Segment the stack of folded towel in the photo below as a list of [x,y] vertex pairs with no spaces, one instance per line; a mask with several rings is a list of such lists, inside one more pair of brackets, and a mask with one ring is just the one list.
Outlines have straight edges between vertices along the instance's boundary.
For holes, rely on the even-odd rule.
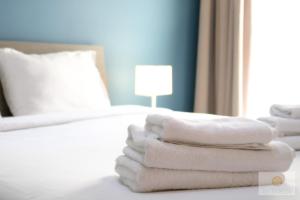
[[[136,192],[146,192],[166,190],[185,189],[218,188],[230,187],[253,186],[258,185],[258,176],[259,172],[278,172],[278,176],[283,176],[281,172],[287,171],[294,157],[294,152],[287,144],[276,141],[272,141],[274,135],[271,128],[267,125],[258,121],[242,118],[224,118],[209,120],[203,120],[189,121],[161,115],[148,115],[146,119],[146,123],[145,127],[139,127],[135,125],[130,125],[128,129],[127,147],[123,150],[124,155],[117,158],[116,165],[116,171],[120,176],[120,181],[132,190]],[[271,180],[266,179],[259,184],[271,184]]]
[[259,118],[259,120],[265,122],[277,130],[279,134],[277,135],[279,136],[278,140],[288,143],[291,147],[297,150],[300,150],[300,105],[280,105],[274,104],[276,105],[271,106],[270,112],[271,116]]

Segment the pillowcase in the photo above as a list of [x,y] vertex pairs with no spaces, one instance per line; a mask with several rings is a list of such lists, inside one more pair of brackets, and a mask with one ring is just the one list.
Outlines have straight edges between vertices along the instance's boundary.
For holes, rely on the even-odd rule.
[[96,52],[92,51],[85,51],[63,52],[37,55],[35,54],[28,55],[9,48],[0,49],[0,78],[3,88],[5,98],[10,109],[13,115],[17,116],[22,115],[40,114],[54,112],[62,112],[88,110],[99,110],[110,106],[109,99],[103,82],[100,77],[99,72],[95,64]]

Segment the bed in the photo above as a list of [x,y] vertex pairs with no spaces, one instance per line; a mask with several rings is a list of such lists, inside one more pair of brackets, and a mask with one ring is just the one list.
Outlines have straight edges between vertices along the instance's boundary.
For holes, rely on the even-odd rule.
[[[147,107],[137,106],[112,106],[111,108],[97,112],[56,113],[29,116],[9,117],[0,120],[0,200],[100,200],[104,199],[117,200],[147,200],[154,199],[158,200],[181,199],[197,200],[202,199],[245,199],[249,200],[258,199],[283,199],[296,200],[300,199],[300,187],[296,183],[294,195],[279,195],[267,196],[259,195],[257,187],[180,191],[148,193],[134,193],[120,183],[114,170],[115,160],[122,152],[127,134],[127,127],[130,123],[143,124],[145,117],[148,113],[157,112],[161,113],[172,112],[172,114],[187,118],[197,115],[203,117],[213,117],[208,115],[202,115],[190,113],[176,112],[166,109],[158,109],[154,110]],[[20,49],[26,52],[32,52],[36,53],[54,51],[90,48],[86,46],[55,45],[28,43],[0,42],[0,46],[9,46]],[[299,180],[300,154],[298,154],[289,172],[296,172],[296,182]],[[103,49],[97,47],[99,56],[100,71],[104,72]],[[289,182],[285,184],[293,184]]]

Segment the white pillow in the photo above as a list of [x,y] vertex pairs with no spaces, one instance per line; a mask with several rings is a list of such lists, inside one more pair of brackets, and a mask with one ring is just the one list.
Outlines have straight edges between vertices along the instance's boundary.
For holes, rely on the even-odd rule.
[[106,90],[95,64],[96,53],[92,51],[61,52],[57,53],[36,55],[28,55],[9,48],[0,49],[0,77],[5,97],[8,105],[14,116],[46,113],[55,112],[63,112],[85,110],[99,110],[111,106],[107,95]]

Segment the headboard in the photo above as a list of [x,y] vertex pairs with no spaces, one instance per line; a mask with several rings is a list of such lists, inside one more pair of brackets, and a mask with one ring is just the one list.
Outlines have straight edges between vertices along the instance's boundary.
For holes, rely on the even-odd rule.
[[[7,41],[0,41],[0,48],[4,48],[6,47],[13,48],[22,52],[29,54],[37,54],[50,53],[64,51],[88,50],[92,50],[96,51],[97,55],[96,60],[96,64],[99,70],[99,72],[104,83],[107,89],[107,81],[105,72],[104,57],[104,51],[102,47],[101,46],[89,45],[83,45],[63,44],[43,43],[29,42]],[[0,111],[3,116],[8,116],[11,114],[10,113],[4,98],[1,83],[0,85]]]

